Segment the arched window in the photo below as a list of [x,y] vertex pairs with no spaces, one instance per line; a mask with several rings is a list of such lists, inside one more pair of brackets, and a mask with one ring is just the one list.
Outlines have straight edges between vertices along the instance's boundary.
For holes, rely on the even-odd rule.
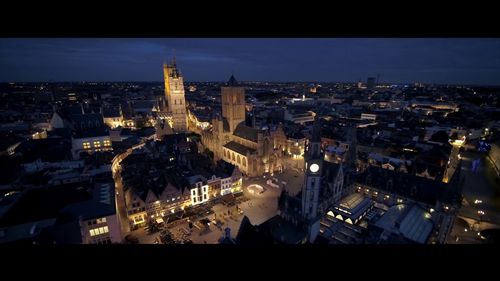
[[243,166],[246,167],[247,166],[247,162],[245,157],[243,157],[242,162],[243,162]]
[[234,152],[231,152],[231,157],[232,161],[236,161],[235,160]]
[[241,164],[241,159],[239,155],[237,155],[237,160],[238,164]]
[[224,148],[223,151],[224,157],[227,157],[226,152],[226,150]]

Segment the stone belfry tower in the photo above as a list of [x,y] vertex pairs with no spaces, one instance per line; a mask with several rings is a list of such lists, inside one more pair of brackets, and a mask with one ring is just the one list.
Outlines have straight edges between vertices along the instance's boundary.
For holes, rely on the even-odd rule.
[[172,125],[173,129],[177,132],[183,132],[187,131],[187,117],[185,99],[185,94],[183,82],[183,78],[177,67],[176,62],[174,57],[171,64],[166,63],[163,65],[165,88],[165,94],[168,105],[168,111],[171,112],[173,121]]
[[318,207],[320,198],[319,197],[321,189],[321,181],[324,156],[321,150],[320,127],[319,119],[316,119],[313,129],[312,136],[308,143],[305,154],[305,172],[304,183],[302,189],[302,215],[305,219],[312,220],[316,219],[318,215]]
[[222,116],[228,121],[229,127],[231,134],[233,133],[237,125],[245,121],[245,92],[244,87],[239,86],[236,80],[232,74],[227,84],[221,88],[222,112]]

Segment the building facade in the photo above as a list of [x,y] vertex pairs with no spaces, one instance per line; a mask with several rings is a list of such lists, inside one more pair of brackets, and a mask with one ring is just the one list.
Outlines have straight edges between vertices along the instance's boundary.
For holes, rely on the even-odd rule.
[[106,124],[109,128],[113,129],[119,127],[123,127],[124,125],[124,120],[123,113],[120,105],[118,108],[103,108],[103,118],[104,124]]
[[105,151],[109,151],[113,150],[111,140],[109,134],[101,133],[97,133],[90,135],[77,135],[72,138],[72,152],[74,159],[79,159],[80,152],[86,152],[90,154],[96,152]]

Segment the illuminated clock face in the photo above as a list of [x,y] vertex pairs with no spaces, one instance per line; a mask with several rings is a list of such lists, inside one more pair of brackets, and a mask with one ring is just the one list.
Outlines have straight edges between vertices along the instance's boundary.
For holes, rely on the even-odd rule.
[[314,173],[318,172],[319,170],[319,165],[315,163],[313,164],[311,164],[310,167],[310,171]]

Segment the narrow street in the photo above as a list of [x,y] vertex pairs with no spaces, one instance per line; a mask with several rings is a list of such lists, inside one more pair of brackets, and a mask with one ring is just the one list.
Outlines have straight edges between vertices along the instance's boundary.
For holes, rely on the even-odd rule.
[[121,227],[122,241],[126,235],[130,232],[130,228],[126,211],[126,204],[124,195],[123,186],[121,175],[121,169],[120,162],[128,156],[132,151],[132,149],[130,149],[125,152],[116,156],[113,160],[112,167],[113,178],[115,182],[115,197],[116,213]]

